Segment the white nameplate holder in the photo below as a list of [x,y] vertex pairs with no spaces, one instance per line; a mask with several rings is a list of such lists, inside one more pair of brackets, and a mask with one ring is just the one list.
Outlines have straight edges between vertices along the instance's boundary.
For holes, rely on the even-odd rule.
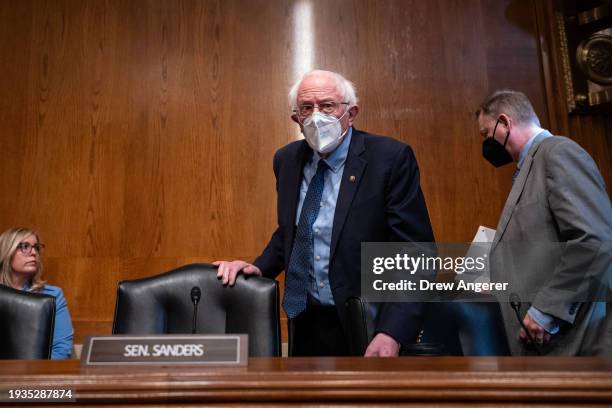
[[233,366],[246,366],[248,358],[248,335],[226,334],[228,335],[131,335],[91,336],[86,339],[81,357],[81,366],[87,366],[147,365],[182,366],[186,365]]

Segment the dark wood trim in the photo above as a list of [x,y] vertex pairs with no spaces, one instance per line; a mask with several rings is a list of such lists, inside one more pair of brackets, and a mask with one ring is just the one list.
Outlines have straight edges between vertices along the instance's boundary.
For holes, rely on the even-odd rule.
[[581,358],[441,357],[437,358],[415,357],[388,359],[339,358],[250,358],[248,368],[236,369],[169,368],[165,367],[140,369],[124,368],[81,369],[78,361],[8,361],[0,362],[0,389],[46,387],[71,388],[76,391],[77,403],[83,404],[158,403],[264,403],[297,402],[322,404],[329,403],[419,403],[426,404],[469,403],[485,403],[503,405],[511,403],[524,403],[529,405],[559,403],[612,404],[612,358]]
[[540,54],[543,83],[545,89],[545,93],[548,116],[548,122],[547,127],[555,134],[570,135],[570,128],[568,119],[567,98],[567,93],[564,87],[562,56],[560,54],[560,39],[557,19],[561,9],[559,1],[545,1],[533,0],[538,41],[537,41]]

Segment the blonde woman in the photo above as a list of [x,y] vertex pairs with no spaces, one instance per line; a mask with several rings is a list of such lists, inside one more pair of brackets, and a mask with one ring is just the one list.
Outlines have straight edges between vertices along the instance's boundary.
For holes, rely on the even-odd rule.
[[0,284],[20,290],[51,295],[56,298],[56,305],[54,333],[52,345],[52,359],[65,359],[71,357],[73,338],[73,329],[66,301],[61,288],[49,285],[41,280],[42,271],[41,252],[44,247],[35,231],[24,228],[12,228],[0,234]]

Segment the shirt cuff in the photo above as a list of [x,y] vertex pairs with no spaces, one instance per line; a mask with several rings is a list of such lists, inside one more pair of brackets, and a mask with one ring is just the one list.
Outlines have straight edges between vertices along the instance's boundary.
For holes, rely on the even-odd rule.
[[560,325],[557,318],[551,315],[542,312],[533,306],[531,306],[528,311],[528,313],[531,317],[534,320],[547,332],[550,334],[555,334],[560,330]]

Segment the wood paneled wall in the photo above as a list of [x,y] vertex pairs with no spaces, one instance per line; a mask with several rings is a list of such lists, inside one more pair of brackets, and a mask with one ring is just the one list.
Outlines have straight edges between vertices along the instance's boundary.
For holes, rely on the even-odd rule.
[[[538,29],[550,22],[538,21],[532,0],[443,0],[430,2],[418,0],[209,0],[27,0],[0,2],[0,192],[0,229],[20,224],[37,228],[47,246],[45,264],[47,281],[64,287],[79,339],[88,332],[110,332],[117,281],[159,273],[185,263],[230,258],[254,259],[275,228],[275,193],[271,161],[275,150],[300,136],[289,116],[286,94],[298,71],[316,67],[339,71],[355,82],[362,103],[355,127],[401,139],[413,146],[421,167],[422,182],[437,239],[446,242],[471,240],[478,224],[494,226],[510,186],[512,168],[495,169],[480,157],[481,143],[473,117],[474,108],[487,93],[497,88],[513,88],[527,92],[546,126],[551,116],[540,58],[543,37]],[[580,126],[567,129],[594,154],[610,183],[610,151],[604,133],[612,128],[609,123],[586,136]]]

